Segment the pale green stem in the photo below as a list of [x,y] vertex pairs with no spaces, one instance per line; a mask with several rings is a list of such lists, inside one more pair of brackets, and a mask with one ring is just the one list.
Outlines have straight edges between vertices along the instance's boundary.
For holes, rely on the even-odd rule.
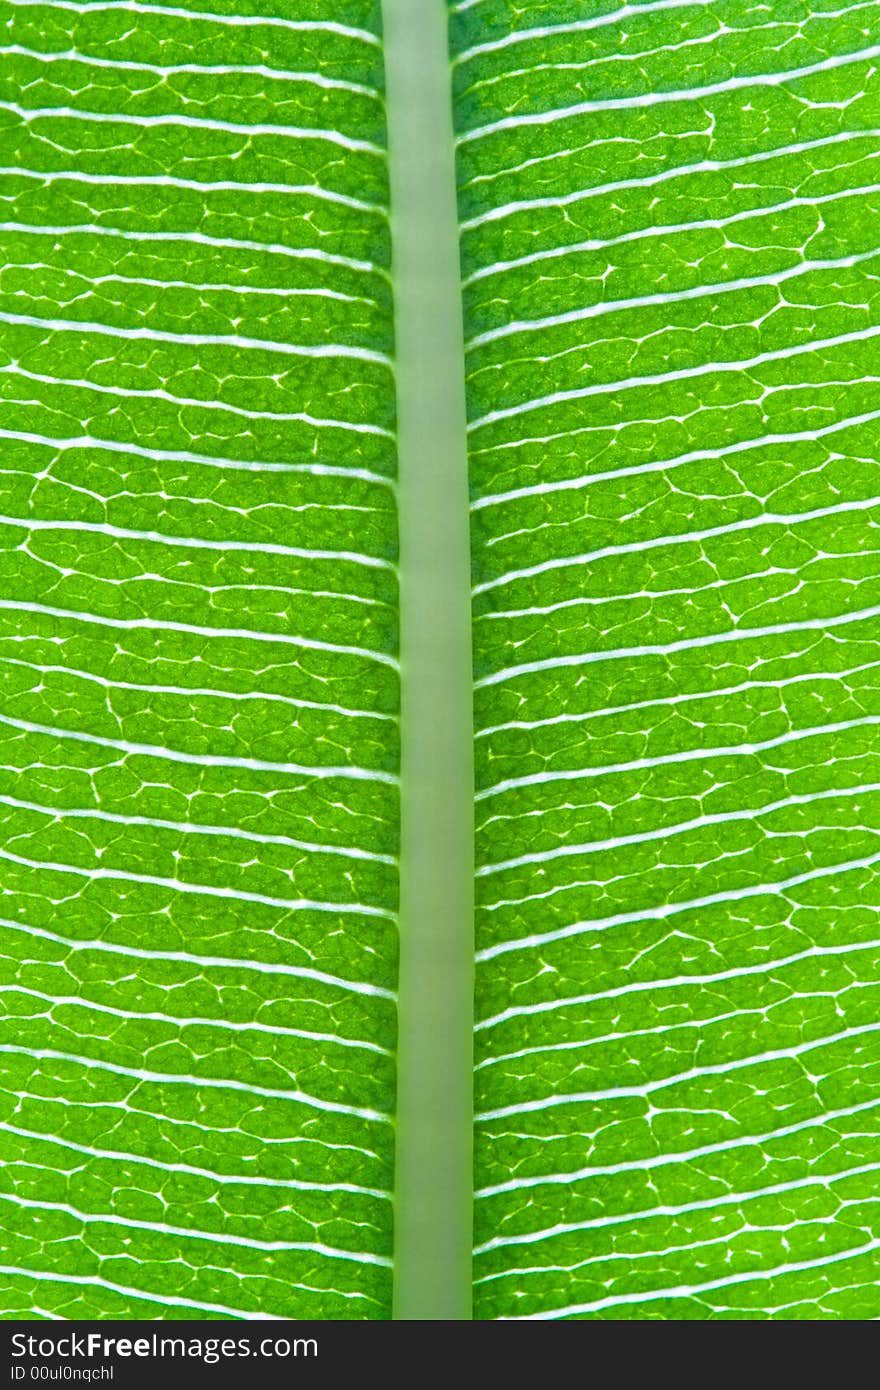
[[444,0],[383,0],[390,160],[399,432],[401,560],[401,635],[403,663],[401,945],[395,1292],[396,1319],[468,1319],[471,1314],[473,925],[473,741],[468,508],[461,302],[450,81]]

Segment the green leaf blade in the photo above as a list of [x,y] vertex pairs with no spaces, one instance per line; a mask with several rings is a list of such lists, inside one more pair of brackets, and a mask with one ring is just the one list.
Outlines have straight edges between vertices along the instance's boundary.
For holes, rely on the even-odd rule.
[[879,111],[868,35],[852,15],[751,15],[735,5],[645,5],[588,16],[562,4],[513,17],[504,6],[452,6],[471,432],[477,757],[476,1316],[480,1318],[871,1318],[880,1238],[873,1202],[878,1120],[877,948],[876,581],[876,227],[872,137]]
[[233,6],[6,5],[0,188],[5,200],[1,289],[0,669],[4,688],[0,785],[4,938],[0,970],[2,1309],[5,1317],[388,1317],[390,1309],[397,949],[398,711],[395,461],[387,187],[378,7],[372,3],[282,5],[272,17]]

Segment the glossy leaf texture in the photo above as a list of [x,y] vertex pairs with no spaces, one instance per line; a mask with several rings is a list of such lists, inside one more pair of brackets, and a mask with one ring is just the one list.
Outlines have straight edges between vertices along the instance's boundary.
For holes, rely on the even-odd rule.
[[277,3],[2,0],[0,103],[0,586],[2,955],[0,959],[0,1308],[4,1317],[390,1317],[397,890],[397,609],[394,412],[382,54],[375,0],[281,0]]
[[880,1123],[880,877],[878,446],[880,33],[874,4],[788,3],[762,7],[736,0],[647,0],[641,4],[463,0],[451,5],[465,301],[473,513],[478,856],[476,1311],[477,1318],[874,1318],[878,1315]]

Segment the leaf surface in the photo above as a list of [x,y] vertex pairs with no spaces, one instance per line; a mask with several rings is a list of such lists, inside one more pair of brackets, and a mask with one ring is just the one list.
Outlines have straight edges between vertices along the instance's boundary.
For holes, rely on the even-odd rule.
[[[550,0],[453,0],[450,10],[472,491],[477,861],[475,1314],[476,1318],[874,1318],[878,1260],[878,723],[878,105],[873,7],[668,0],[614,6]],[[0,1317],[390,1318],[398,895],[398,589],[392,287],[417,323],[418,277],[392,284],[380,0],[0,1],[0,740]],[[414,450],[431,410],[406,399]]]
[[880,1077],[878,934],[878,495],[878,46],[870,8],[662,0],[624,7],[469,0],[451,6],[464,276],[473,515],[477,804],[477,1318],[869,1318],[876,1315]]
[[397,622],[394,419],[382,55],[374,0],[306,0],[267,6],[4,0],[0,124],[2,274],[0,278],[0,602],[2,902],[0,1144],[1,1304],[6,1317],[389,1317],[397,874]]

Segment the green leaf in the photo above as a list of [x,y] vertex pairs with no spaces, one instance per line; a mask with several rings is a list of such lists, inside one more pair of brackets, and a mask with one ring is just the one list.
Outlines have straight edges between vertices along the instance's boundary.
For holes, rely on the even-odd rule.
[[[173,0],[0,0],[0,1318],[450,1319],[469,1315],[467,1228],[474,1217],[476,1319],[876,1319],[880,1086],[878,584],[878,38],[867,2],[688,0]],[[470,1110],[471,892],[476,892],[475,1104]],[[474,590],[471,634],[466,577],[465,379]]]
[[5,1],[0,90],[4,268],[0,282],[1,737],[3,1082],[0,1097],[2,1296],[5,1316],[385,1318],[390,1315],[398,806],[394,400],[382,60],[373,0],[304,0],[274,7],[121,4]]
[[877,606],[878,309],[876,39],[865,8],[669,0],[626,6],[506,3],[453,5],[474,524],[477,807],[476,1316],[480,1318],[872,1318],[880,1241],[875,1192],[880,1092],[878,949]]

